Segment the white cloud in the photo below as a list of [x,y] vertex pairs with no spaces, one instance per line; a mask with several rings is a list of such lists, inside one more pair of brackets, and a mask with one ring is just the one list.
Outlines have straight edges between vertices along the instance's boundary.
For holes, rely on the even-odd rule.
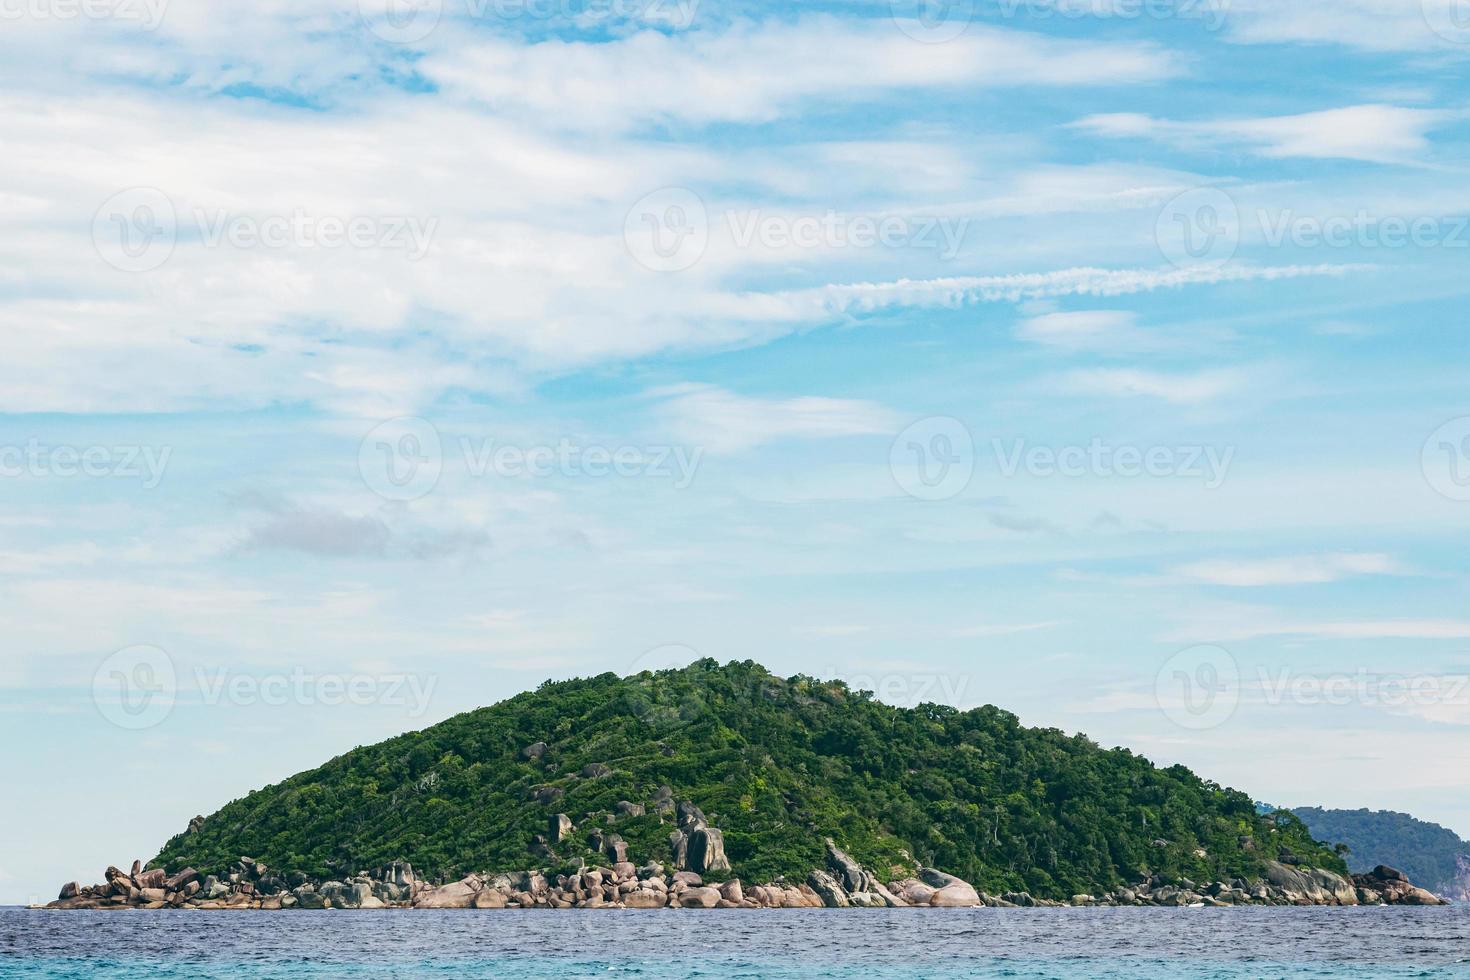
[[1046,313],[1026,319],[1017,326],[1016,335],[1022,340],[1070,352],[1091,351],[1113,352],[1132,351],[1149,346],[1149,335],[1137,327],[1137,315],[1129,311],[1090,310]]
[[752,311],[775,317],[818,319],[824,314],[868,313],[894,307],[931,307],[957,309],[980,303],[1004,302],[1015,303],[1031,300],[1077,296],[1112,297],[1186,286],[1251,281],[1272,281],[1309,277],[1339,277],[1364,267],[1345,264],[1261,267],[1234,264],[1216,268],[1211,267],[1107,269],[1092,267],[1067,268],[1050,272],[843,284],[748,297]]
[[1173,574],[1186,580],[1207,584],[1237,587],[1253,587],[1336,582],[1349,577],[1367,575],[1400,575],[1408,573],[1408,569],[1389,555],[1370,553],[1342,553],[1338,554],[1287,557],[1249,561],[1214,560],[1190,563],[1173,569]]
[[1061,625],[1060,621],[1046,621],[1033,623],[1013,624],[990,624],[956,628],[948,631],[947,635],[956,638],[987,638],[1009,636],[1045,630]]
[[1131,113],[1094,115],[1077,122],[1077,127],[1098,136],[1133,139],[1149,138],[1193,149],[1213,149],[1222,146],[1240,146],[1271,158],[1340,158],[1389,163],[1419,163],[1431,147],[1427,133],[1455,118],[1451,112],[1369,104],[1287,116],[1180,122]]
[[811,16],[794,23],[739,23],[722,32],[641,33],[610,43],[550,41],[532,45],[490,40],[427,57],[419,68],[450,95],[471,98],[508,113],[553,114],[555,124],[615,130],[655,120],[759,122],[772,120],[807,98],[847,102],[888,90],[957,86],[1087,85],[1162,80],[1178,73],[1174,57],[1152,45],[1088,43],[978,26],[945,45],[916,44],[885,19],[863,21]]
[[1149,397],[1176,404],[1195,405],[1213,401],[1243,389],[1249,384],[1249,376],[1239,369],[1222,369],[1185,373],[1167,373],[1137,369],[1120,368],[1083,370],[1066,373],[1061,380],[1072,391],[1115,397]]
[[824,438],[897,432],[901,425],[897,414],[884,407],[869,401],[808,396],[784,399],[748,397],[715,386],[692,384],[652,392],[663,399],[657,409],[671,433],[681,441],[716,453],[741,451],[783,438]]
[[[1230,0],[1229,11],[1230,39],[1245,43],[1310,43],[1340,45],[1374,51],[1417,51],[1436,50],[1464,55],[1467,49],[1454,41],[1467,35],[1463,26],[1456,30],[1459,0],[1242,0]],[[1438,25],[1443,31],[1437,31],[1430,25]]]

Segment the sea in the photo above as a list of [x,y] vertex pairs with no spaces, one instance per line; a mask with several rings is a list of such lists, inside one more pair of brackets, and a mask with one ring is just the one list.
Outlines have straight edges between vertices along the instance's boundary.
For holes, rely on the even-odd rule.
[[56,912],[0,908],[0,976],[9,980],[65,978],[496,978],[865,978],[1232,978],[1470,978],[1470,905],[1444,908],[1248,908],[1214,909],[1098,908],[1012,910],[518,911],[186,911]]

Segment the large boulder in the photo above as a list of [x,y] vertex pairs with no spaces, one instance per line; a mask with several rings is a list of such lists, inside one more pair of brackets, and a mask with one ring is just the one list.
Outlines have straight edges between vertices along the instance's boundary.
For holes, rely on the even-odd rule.
[[975,907],[982,904],[978,893],[973,886],[963,880],[935,869],[923,868],[919,873],[920,880],[935,890],[928,903],[934,907]]
[[666,907],[668,899],[667,893],[651,889],[639,889],[623,895],[622,901],[625,907],[633,909],[653,909]]
[[473,907],[475,896],[480,890],[478,879],[471,877],[420,893],[414,900],[414,907],[433,909],[463,909]]
[[694,887],[684,891],[677,897],[681,908],[711,909],[717,907],[722,897],[719,891],[712,887]]
[[911,878],[894,882],[893,887],[894,894],[910,905],[919,906],[928,906],[936,890],[923,882]]
[[688,836],[688,851],[687,860],[690,868],[700,873],[705,873],[713,871],[729,870],[731,866],[725,852],[722,831],[701,824],[693,829]]
[[566,813],[558,813],[550,816],[548,824],[548,839],[551,844],[556,844],[561,842],[573,832],[573,823]]
[[868,892],[874,890],[875,878],[856,861],[835,845],[831,838],[827,838],[825,842],[827,864],[836,878],[848,892]]
[[820,898],[823,906],[830,908],[847,908],[851,906],[850,898],[842,885],[827,872],[819,870],[814,870],[809,873],[807,882],[811,888]]
[[702,810],[696,805],[689,801],[682,801],[677,805],[678,826],[687,832],[691,831],[695,828],[708,825],[708,821]]
[[475,894],[472,900],[472,907],[476,909],[504,909],[509,901],[508,895],[494,888],[487,888]]

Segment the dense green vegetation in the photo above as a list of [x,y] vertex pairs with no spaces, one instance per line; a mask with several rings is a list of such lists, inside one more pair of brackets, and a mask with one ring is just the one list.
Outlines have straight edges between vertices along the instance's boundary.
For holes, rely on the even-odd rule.
[[[823,861],[823,836],[829,836],[885,879],[922,863],[955,873],[992,892],[1026,889],[1039,896],[1062,897],[1136,882],[1149,873],[1213,880],[1256,876],[1265,860],[1285,856],[1341,871],[1343,862],[1290,814],[1259,815],[1248,796],[1201,779],[1183,767],[1161,769],[1124,749],[1103,750],[1083,736],[1022,727],[1014,715],[990,706],[966,712],[935,704],[900,710],[839,684],[806,677],[777,678],[756,664],[701,661],[682,670],[545,683],[538,690],[345,755],[225,806],[195,831],[171,839],[153,863],[215,872],[242,854],[315,876],[349,872],[405,858],[433,877],[538,866],[528,847],[553,813],[566,812],[579,823],[578,840],[621,800],[644,804],[661,784],[697,804],[724,833],[734,875],[753,882],[802,875]],[[647,816],[619,819],[613,830],[628,840],[633,861],[667,860],[669,827],[651,808]],[[577,845],[557,845],[558,859],[593,858]],[[611,773],[594,779],[577,775],[590,764],[605,764]],[[544,805],[532,797],[546,786],[565,795]],[[522,749],[544,740],[545,756],[527,759]]]
[[1361,810],[1326,810],[1319,808],[1297,808],[1293,812],[1309,826],[1314,835],[1323,840],[1344,844],[1349,848],[1348,863],[1353,872],[1365,872],[1382,863],[1403,871],[1415,882],[1433,891],[1446,891],[1456,877],[1456,857],[1470,854],[1470,844],[1448,829],[1398,812]]

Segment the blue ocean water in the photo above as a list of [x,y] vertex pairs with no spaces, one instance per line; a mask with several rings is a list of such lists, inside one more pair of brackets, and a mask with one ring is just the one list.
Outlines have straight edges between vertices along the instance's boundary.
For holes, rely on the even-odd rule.
[[1470,978],[1470,907],[1445,908],[1328,908],[953,910],[586,911],[176,912],[47,912],[0,908],[0,977],[9,978],[398,978],[791,978],[1163,978],[1375,977]]

